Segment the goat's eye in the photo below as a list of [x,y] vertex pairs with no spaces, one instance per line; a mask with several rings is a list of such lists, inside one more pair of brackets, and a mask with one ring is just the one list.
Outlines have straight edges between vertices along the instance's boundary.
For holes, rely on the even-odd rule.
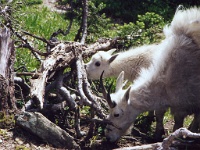
[[119,114],[114,114],[114,117],[119,117]]
[[95,66],[99,67],[97,66],[100,66],[100,62],[97,62],[96,61]]

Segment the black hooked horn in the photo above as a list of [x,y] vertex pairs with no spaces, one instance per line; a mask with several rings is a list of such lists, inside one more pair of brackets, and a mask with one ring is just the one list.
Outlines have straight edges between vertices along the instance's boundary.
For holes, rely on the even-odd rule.
[[108,103],[108,106],[109,104],[110,108],[114,108],[116,105],[116,103],[112,101],[110,96],[110,92],[112,85],[112,84],[109,86],[108,91],[108,93],[103,83],[103,77],[104,71],[103,71],[100,77],[100,87],[102,88],[102,92],[104,97]]

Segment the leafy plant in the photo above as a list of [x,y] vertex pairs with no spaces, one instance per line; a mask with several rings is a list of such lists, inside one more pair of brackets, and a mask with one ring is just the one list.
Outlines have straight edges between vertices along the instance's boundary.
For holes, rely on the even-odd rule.
[[0,112],[0,128],[6,128],[10,127],[10,128],[14,126],[15,122],[14,115],[13,114],[9,115],[5,114],[4,112]]
[[126,22],[123,26],[117,25],[118,35],[119,37],[123,37],[125,39],[124,43],[125,47],[136,46],[145,44],[149,44],[159,42],[162,38],[163,37],[162,32],[163,27],[165,23],[164,22],[164,18],[159,15],[152,12],[148,12],[143,15],[138,15],[138,21],[135,22],[137,23],[133,23],[131,22],[127,24]]
[[23,2],[27,5],[31,5],[42,4],[43,1],[41,0],[24,0]]
[[17,145],[19,146],[16,146],[15,150],[30,150],[30,148],[25,147],[27,146],[21,145]]

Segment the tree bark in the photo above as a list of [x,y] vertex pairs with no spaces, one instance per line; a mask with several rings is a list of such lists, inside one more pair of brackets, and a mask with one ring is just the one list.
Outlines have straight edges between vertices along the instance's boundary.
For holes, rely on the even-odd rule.
[[161,144],[162,143],[154,143],[152,144],[146,144],[138,146],[130,147],[126,147],[114,149],[115,150],[157,150],[157,147],[158,149]]
[[178,141],[177,139],[185,138],[187,137],[195,139],[199,139],[200,138],[200,134],[198,133],[194,133],[185,128],[180,128],[171,134],[161,142],[149,144],[142,145],[140,146],[126,147],[114,149],[115,150],[168,150],[185,149],[190,149],[194,150],[195,149],[199,149],[200,147],[199,143],[191,142],[187,142],[187,140],[186,138],[184,143],[184,140],[180,140]]
[[82,26],[83,30],[82,33],[82,37],[80,42],[81,44],[85,44],[85,42],[87,35],[87,24],[88,10],[88,0],[83,0],[83,8],[82,21],[83,19],[82,24],[83,22]]
[[66,44],[62,43],[58,45],[53,49],[52,50],[51,54],[43,61],[40,68],[35,77],[32,77],[31,82],[31,89],[30,94],[33,100],[34,101],[38,103],[39,103],[39,108],[42,109],[43,109],[44,97],[45,92],[46,82],[49,78],[48,78],[49,76],[48,75],[52,72],[58,70],[67,66],[73,62],[71,61],[75,61],[75,57],[74,53],[76,53],[72,50],[78,50],[74,47],[82,47],[84,46],[79,43],[72,43]]
[[14,88],[14,76],[13,71],[14,73],[14,66],[13,68],[15,56],[14,46],[14,42],[11,40],[10,35],[10,30],[6,28],[4,28],[0,30],[0,66],[1,64],[0,73],[0,111],[6,112],[7,115],[8,110],[17,110],[16,107],[15,103]]
[[78,42],[74,42],[62,43],[58,44],[55,48],[52,49],[50,54],[46,57],[42,63],[40,68],[30,80],[31,84],[30,91],[30,95],[32,99],[35,103],[38,103],[40,109],[43,109],[45,90],[46,86],[46,82],[49,78],[49,76],[52,72],[56,72],[60,69],[67,67],[78,59],[77,55],[78,57],[82,52],[83,57],[87,57],[91,55],[97,51],[101,49],[108,49],[114,45],[116,44],[117,39],[113,40],[107,40],[99,42],[96,42],[95,44],[88,46],[82,44]]
[[77,149],[77,150],[80,149],[80,148],[76,142],[74,141],[73,137],[69,135],[66,131],[63,130],[55,124],[50,121],[40,113],[37,112],[33,113],[29,112],[25,112],[20,114],[18,115],[20,116],[16,117],[16,124],[22,127],[32,133],[36,135],[48,143],[58,148]]

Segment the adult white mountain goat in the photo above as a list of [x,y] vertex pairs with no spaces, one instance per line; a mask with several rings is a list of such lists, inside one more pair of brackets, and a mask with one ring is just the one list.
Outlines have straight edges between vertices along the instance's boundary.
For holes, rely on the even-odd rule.
[[[117,141],[126,131],[135,120],[140,113],[153,110],[161,110],[170,107],[172,111],[176,116],[177,122],[180,117],[181,121],[186,115],[194,113],[198,115],[200,108],[200,38],[200,9],[196,7],[184,10],[177,10],[177,11],[170,25],[165,27],[164,31],[166,38],[156,47],[157,51],[153,56],[153,63],[147,68],[143,68],[134,83],[126,91],[123,96],[119,97],[112,101],[108,93],[106,97],[110,106],[110,113],[108,118],[112,123],[114,125],[107,125],[105,135],[111,141]],[[181,125],[178,123],[177,127]]]

